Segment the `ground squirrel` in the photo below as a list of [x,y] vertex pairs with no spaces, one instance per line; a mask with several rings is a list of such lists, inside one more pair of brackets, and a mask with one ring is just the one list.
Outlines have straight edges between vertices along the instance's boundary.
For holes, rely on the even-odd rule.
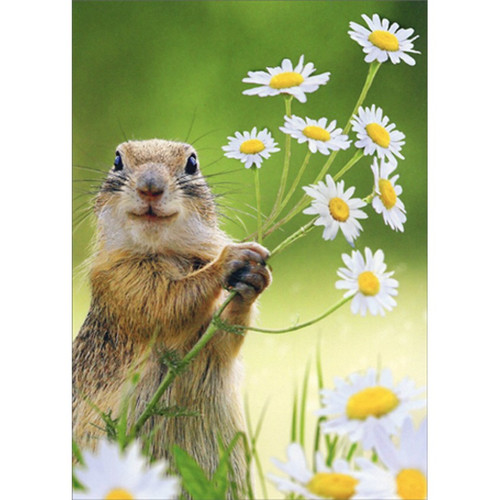
[[[102,420],[88,401],[114,416],[118,414],[120,402],[132,371],[140,367],[141,378],[133,395],[137,416],[143,410],[169,368],[160,359],[167,350],[181,357],[199,340],[230,287],[238,292],[221,317],[229,324],[249,325],[257,296],[271,283],[271,276],[265,262],[270,253],[257,243],[234,244],[218,225],[214,197],[199,169],[197,154],[192,146],[184,143],[154,139],[145,141],[128,141],[118,146],[114,163],[95,200],[98,231],[95,250],[90,268],[91,306],[83,325],[73,344],[73,428],[76,443],[91,448],[103,433],[95,425],[102,427]],[[217,467],[219,452],[218,437],[227,446],[237,432],[245,429],[239,391],[240,371],[239,353],[244,336],[220,330],[183,373],[177,377],[164,395],[162,405],[175,405],[198,412],[200,416],[166,418],[159,416],[151,417],[144,428],[145,433],[157,427],[151,450],[155,457],[168,458],[168,448],[175,443],[192,455],[210,475]],[[243,445],[239,443],[231,456],[238,491],[243,491],[246,469]]]

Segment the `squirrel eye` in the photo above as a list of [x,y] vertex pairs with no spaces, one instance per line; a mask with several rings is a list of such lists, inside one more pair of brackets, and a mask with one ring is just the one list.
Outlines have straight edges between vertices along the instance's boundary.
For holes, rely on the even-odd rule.
[[121,156],[119,152],[117,150],[114,162],[114,170],[117,171],[122,170],[123,168],[123,164]]
[[187,161],[185,168],[185,172],[190,175],[194,174],[196,172],[198,164],[197,163],[196,155],[195,154],[191,154]]

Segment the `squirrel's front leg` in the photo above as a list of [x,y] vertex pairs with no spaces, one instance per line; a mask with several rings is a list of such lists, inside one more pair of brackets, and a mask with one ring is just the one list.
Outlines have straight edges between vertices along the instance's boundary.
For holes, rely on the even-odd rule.
[[[233,290],[237,293],[220,316],[222,320],[231,325],[249,326],[256,311],[255,302],[259,295],[271,284],[272,279],[269,268],[265,265],[270,253],[262,246],[254,242],[226,246],[220,257],[224,260],[224,272],[223,287],[228,290]],[[243,335],[228,332],[220,331],[214,340],[220,350],[230,357],[234,357],[239,349],[243,340]]]
[[[200,325],[207,326],[216,308],[215,304],[220,300],[221,293],[225,290],[234,290],[236,294],[224,311],[221,318],[229,324],[238,325],[246,325],[250,323],[255,301],[259,295],[271,282],[271,275],[266,265],[266,260],[269,256],[269,252],[262,246],[256,243],[228,244],[215,261],[186,278],[173,283],[171,293],[173,304],[174,317],[179,331],[183,331],[184,324],[192,323],[192,319],[195,314],[200,321]],[[222,351],[229,350],[228,354],[235,355],[234,348],[239,348],[243,336],[221,331],[213,340],[212,344],[218,351],[222,344],[229,343]],[[193,295],[193,288],[197,292],[191,301],[184,299]]]

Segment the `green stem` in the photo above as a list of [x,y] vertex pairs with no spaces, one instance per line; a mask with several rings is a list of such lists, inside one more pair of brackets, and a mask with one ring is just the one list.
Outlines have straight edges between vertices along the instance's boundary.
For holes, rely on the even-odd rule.
[[357,447],[357,443],[353,443],[350,448],[347,455],[346,460],[349,462],[351,459]]
[[254,166],[253,168],[255,173],[255,186],[256,196],[257,218],[257,240],[259,244],[262,244],[262,224],[261,203],[260,186],[259,171],[258,167]]
[[[280,207],[276,215],[280,215],[279,214],[285,207],[294,193],[299,183],[308,164],[311,157],[311,151],[308,149],[307,153],[296,177],[288,193]],[[272,223],[271,219],[269,222]]]
[[288,246],[294,242],[298,239],[304,236],[312,229],[317,218],[314,218],[305,225],[300,228],[295,232],[284,240],[272,250],[270,258],[275,256],[280,253]]
[[[218,321],[223,311],[234,297],[236,292],[232,291],[215,314],[209,326],[203,335],[188,353],[184,357],[179,364],[179,369],[186,367],[199,353],[215,334],[219,329]],[[180,369],[175,370],[169,369],[169,370],[156,391],[135,424],[131,434],[135,437],[148,418],[150,417],[163,394],[172,383]]]
[[306,327],[314,324],[320,321],[328,316],[337,310],[343,305],[351,300],[353,297],[351,294],[351,296],[343,298],[319,316],[313,319],[306,322],[302,323],[289,327],[281,329],[267,329],[248,326],[234,325],[230,325],[231,329],[237,329],[254,331],[262,333],[277,334],[281,334],[290,332],[302,329]]
[[364,150],[358,149],[354,155],[338,173],[333,176],[333,181],[337,181],[353,166],[363,157],[363,151]]
[[375,196],[375,188],[371,193],[362,199],[365,203],[370,204]]
[[[287,181],[290,162],[291,152],[291,136],[288,134],[286,134],[285,143],[284,164],[280,183],[276,197],[275,203],[270,213],[268,221],[275,219],[279,213],[280,208],[284,193]],[[286,116],[291,117],[291,103],[294,97],[290,96],[285,96],[285,108]]]
[[331,466],[335,457],[336,447],[339,439],[338,435],[335,435],[332,441],[330,441],[330,437],[326,434],[325,437],[327,444],[327,453],[326,464],[329,468]]
[[371,86],[376,75],[382,63],[375,61],[370,64],[367,76],[363,87],[358,100],[355,105],[352,113],[344,129],[343,130],[343,134],[348,134],[352,125],[351,121],[354,116],[358,112],[359,108],[363,103]]

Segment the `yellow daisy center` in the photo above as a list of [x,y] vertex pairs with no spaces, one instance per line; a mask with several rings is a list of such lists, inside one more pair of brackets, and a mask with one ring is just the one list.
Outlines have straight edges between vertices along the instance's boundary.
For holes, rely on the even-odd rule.
[[107,494],[104,498],[104,500],[134,500],[135,497],[127,490],[120,488],[115,488],[110,491]]
[[302,132],[307,137],[315,140],[319,140],[325,142],[329,141],[331,137],[328,131],[318,126],[311,125],[305,127]]
[[397,196],[393,186],[389,180],[384,179],[380,179],[379,182],[380,197],[384,205],[387,209],[391,209],[395,205],[397,201]]
[[283,72],[273,76],[269,83],[270,88],[279,89],[288,88],[298,86],[304,82],[304,78],[301,73],[293,72]]
[[348,400],[346,410],[347,416],[351,419],[365,420],[368,416],[380,417],[389,413],[397,407],[399,403],[397,396],[388,388],[380,386],[374,386],[363,389],[352,395]]
[[258,139],[251,139],[243,142],[240,146],[240,152],[244,154],[256,154],[264,150],[265,146],[263,142]]
[[364,271],[359,274],[358,279],[358,286],[359,290],[366,296],[372,296],[377,295],[380,289],[380,282],[377,276],[373,272],[369,271]]
[[371,33],[368,38],[370,42],[379,48],[383,50],[390,51],[397,51],[399,48],[399,42],[396,36],[388,31],[380,30],[376,30]]
[[366,125],[365,129],[368,135],[375,143],[384,148],[388,148],[390,144],[390,135],[388,131],[384,127],[377,123],[371,123]]
[[349,475],[340,473],[317,473],[307,485],[309,491],[317,495],[336,500],[349,500],[354,494],[358,480]]
[[396,478],[397,490],[398,495],[404,500],[417,500],[427,498],[427,481],[425,475],[417,469],[403,469],[398,474]]
[[329,202],[329,210],[332,217],[336,220],[340,222],[344,222],[348,219],[350,211],[349,212],[349,207],[345,201],[338,197],[334,197]]

